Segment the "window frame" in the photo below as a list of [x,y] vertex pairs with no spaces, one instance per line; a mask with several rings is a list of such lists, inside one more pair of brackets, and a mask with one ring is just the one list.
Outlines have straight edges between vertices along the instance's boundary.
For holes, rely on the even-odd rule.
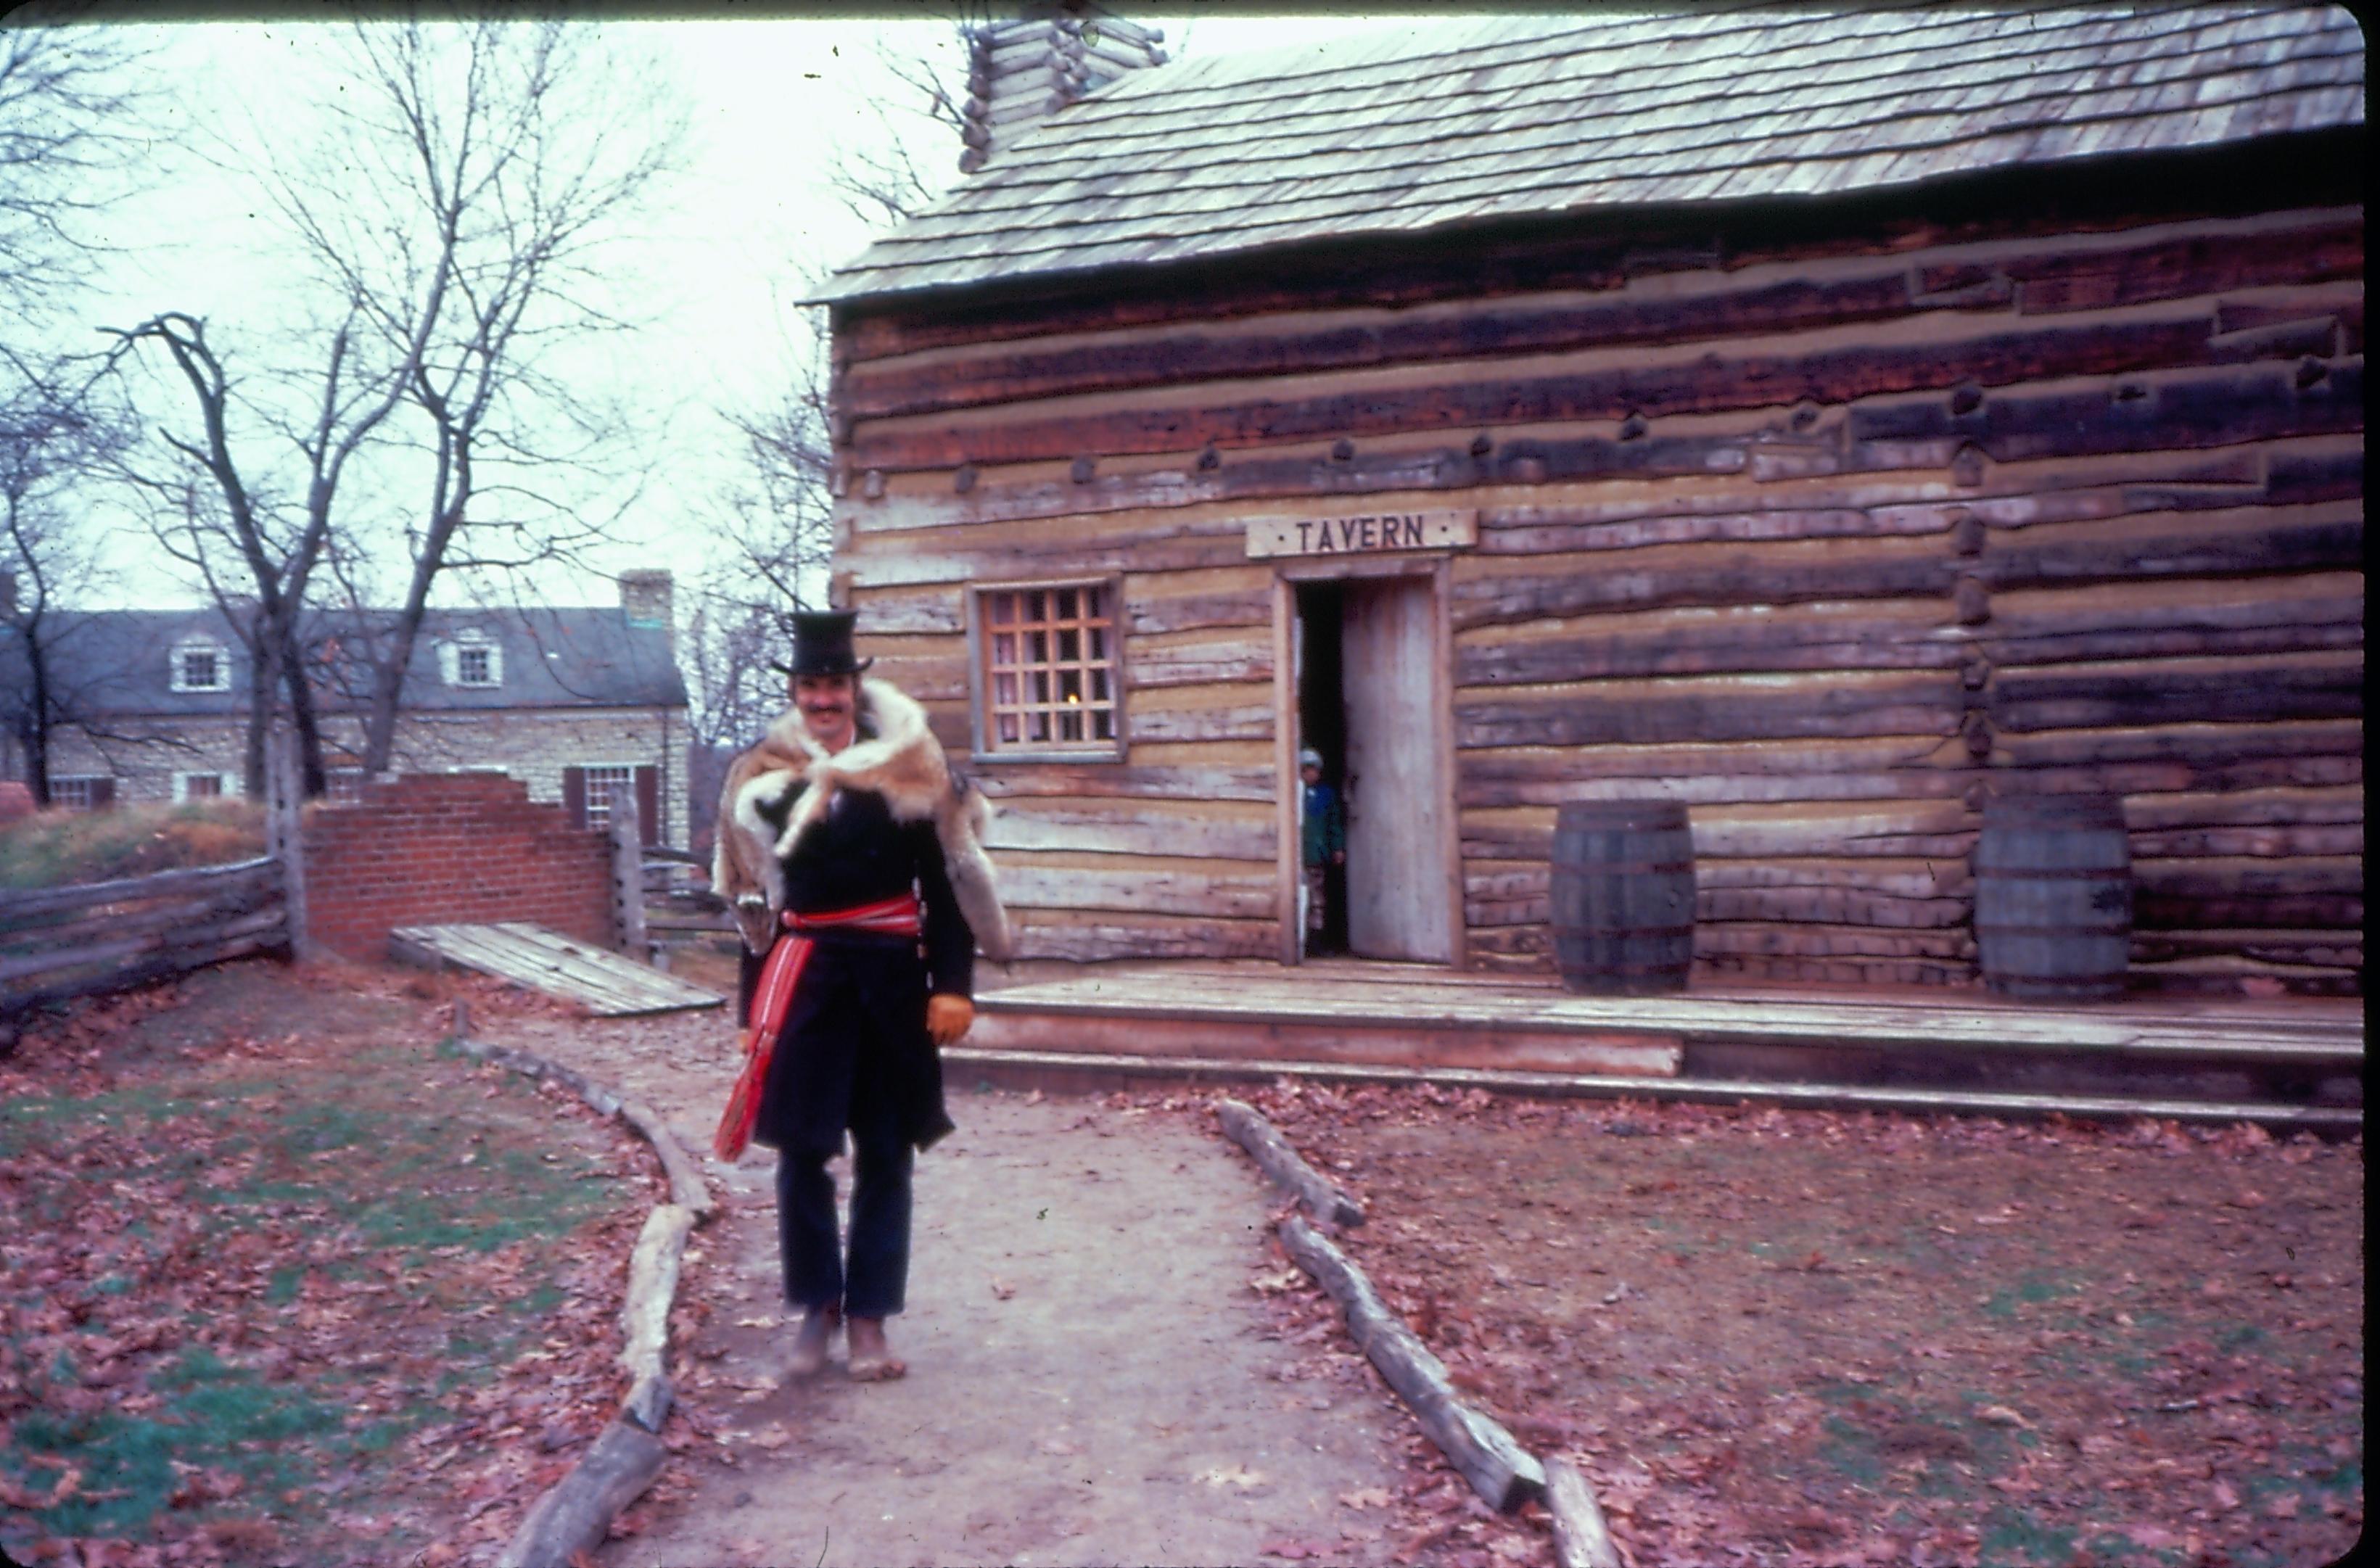
[[[465,627],[442,642],[440,649],[443,679],[448,687],[460,689],[487,690],[503,688],[504,672],[501,639],[478,627]],[[462,667],[465,653],[476,650],[485,661],[485,678],[468,679]]]
[[[173,693],[216,694],[227,693],[232,689],[229,651],[222,643],[207,637],[191,637],[176,643],[171,651],[169,666],[169,688]],[[188,677],[186,660],[195,654],[205,654],[213,661],[214,683],[207,685],[194,684]]]
[[[1107,574],[970,583],[966,596],[965,632],[967,643],[971,760],[980,763],[1033,762],[1086,763],[1123,763],[1127,760],[1130,684],[1125,647],[1122,574]],[[988,595],[1067,590],[1090,589],[1102,592],[1107,609],[1110,670],[1114,733],[1111,740],[1081,743],[1020,742],[1004,746],[995,741],[991,719],[992,687],[989,662],[991,631],[986,602]]]
[[[176,771],[173,776],[173,799],[175,804],[186,804],[199,800],[239,797],[241,793],[237,778],[232,773],[219,770]],[[211,779],[216,782],[213,794],[192,794],[189,785],[197,779]]]
[[[623,785],[633,794],[637,787],[637,762],[593,762],[574,764],[581,772],[580,826],[590,831],[609,832],[612,819],[610,786]],[[622,778],[605,778],[601,781],[605,786],[599,820],[594,785],[599,782],[595,774],[623,774]]]
[[[106,808],[113,804],[114,774],[55,774],[49,780],[52,807],[79,812],[90,812]],[[81,796],[79,800],[61,799],[61,792],[70,786]],[[103,799],[98,785],[110,785],[106,798]]]

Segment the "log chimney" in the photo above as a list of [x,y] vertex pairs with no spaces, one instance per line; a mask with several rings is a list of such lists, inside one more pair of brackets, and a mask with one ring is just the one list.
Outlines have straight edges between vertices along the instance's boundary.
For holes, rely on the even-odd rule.
[[962,169],[970,174],[980,170],[1002,147],[1059,111],[1127,71],[1164,64],[1161,30],[1123,20],[1087,0],[1035,0],[1021,16],[972,30],[967,96],[964,107]]

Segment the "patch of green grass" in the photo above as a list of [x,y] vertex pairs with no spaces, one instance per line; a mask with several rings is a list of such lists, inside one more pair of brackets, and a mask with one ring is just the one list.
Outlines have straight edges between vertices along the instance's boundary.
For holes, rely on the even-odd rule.
[[[151,1390],[169,1396],[153,1415],[130,1415],[111,1408],[71,1416],[40,1407],[17,1418],[12,1447],[22,1456],[52,1455],[83,1470],[79,1494],[38,1515],[46,1529],[58,1535],[140,1535],[152,1516],[167,1508],[180,1482],[174,1462],[237,1474],[244,1495],[271,1496],[296,1484],[320,1461],[354,1452],[341,1405],[298,1386],[267,1382],[252,1371],[230,1366],[202,1347],[187,1347],[175,1360],[150,1373]],[[26,1483],[40,1490],[55,1471],[27,1466]]]
[[1989,1317],[2013,1319],[2021,1307],[2041,1306],[2077,1293],[2085,1288],[2074,1276],[2061,1272],[2028,1271],[2019,1276],[2015,1283],[1994,1292],[1983,1304],[1983,1309]]
[[[610,1170],[608,1151],[550,1135],[552,1108],[522,1079],[441,1070],[434,1112],[422,1103],[423,1052],[394,1046],[360,1048],[323,1063],[235,1069],[228,1076],[133,1085],[86,1097],[26,1097],[0,1104],[0,1155],[80,1161],[94,1179],[18,1184],[8,1195],[10,1221],[65,1238],[110,1209],[115,1255],[91,1258],[85,1333],[121,1332],[113,1317],[140,1314],[149,1268],[196,1238],[200,1249],[250,1237],[238,1273],[263,1287],[243,1304],[192,1299],[184,1317],[192,1327],[240,1309],[276,1315],[360,1275],[393,1282],[389,1322],[356,1321],[358,1342],[404,1331],[409,1355],[448,1352],[437,1372],[392,1387],[384,1367],[321,1366],[300,1380],[229,1363],[198,1344],[146,1362],[141,1380],[156,1403],[125,1412],[114,1389],[97,1411],[75,1413],[76,1395],[17,1414],[0,1469],[35,1494],[46,1495],[63,1471],[41,1458],[81,1468],[79,1494],[30,1517],[52,1535],[147,1537],[169,1515],[190,1523],[216,1513],[320,1518],[320,1489],[344,1469],[362,1478],[350,1502],[381,1485],[401,1439],[452,1414],[439,1397],[490,1380],[531,1343],[566,1295],[550,1277],[570,1259],[568,1236],[620,1202],[617,1181],[583,1179]],[[477,1258],[527,1240],[519,1295],[487,1300]],[[182,1186],[167,1223],[107,1195],[110,1178]],[[237,1477],[229,1501],[173,1504],[193,1466]],[[259,1227],[331,1246],[328,1257],[253,1249]],[[63,1350],[42,1358],[61,1390],[74,1387],[74,1358]],[[482,1308],[452,1332],[434,1321],[441,1303]],[[365,1392],[396,1406],[357,1411]]]

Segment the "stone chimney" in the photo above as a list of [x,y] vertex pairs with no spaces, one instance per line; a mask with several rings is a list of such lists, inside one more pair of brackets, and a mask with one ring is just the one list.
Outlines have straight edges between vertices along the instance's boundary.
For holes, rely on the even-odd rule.
[[630,626],[658,626],[664,631],[671,655],[674,659],[674,573],[665,569],[639,569],[621,573],[617,579],[621,605]]
[[1021,16],[977,29],[973,35],[960,168],[970,174],[982,169],[998,150],[1052,114],[1129,70],[1164,64],[1162,31],[1114,18],[1088,0],[1033,0]]

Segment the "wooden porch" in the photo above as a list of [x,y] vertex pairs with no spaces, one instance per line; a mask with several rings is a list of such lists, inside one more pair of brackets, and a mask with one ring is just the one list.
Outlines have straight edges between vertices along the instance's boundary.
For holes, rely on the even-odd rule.
[[1717,987],[1665,997],[1605,998],[1572,995],[1548,979],[1355,960],[1322,960],[1293,968],[1251,959],[1123,965],[983,993],[968,1041],[946,1053],[953,1077],[1089,1088],[1149,1079],[1241,1080],[1289,1076],[1343,1081],[1425,1081],[1537,1094],[1676,1098],[2020,1115],[2155,1116],[2350,1131],[2361,1127],[2363,1012],[2362,999],[2138,997],[2090,1007],[2013,1002],[1984,992],[1920,988]]

